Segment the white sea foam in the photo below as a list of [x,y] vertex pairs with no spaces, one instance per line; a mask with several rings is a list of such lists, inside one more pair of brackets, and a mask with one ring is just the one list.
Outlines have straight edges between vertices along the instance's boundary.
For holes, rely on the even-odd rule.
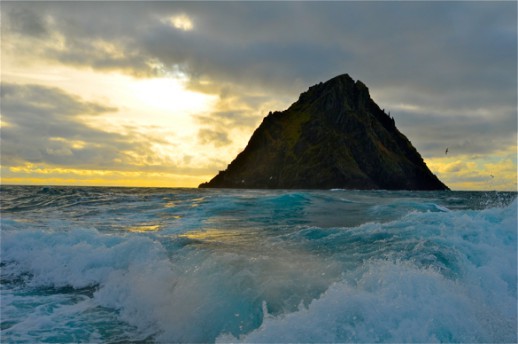
[[[207,210],[201,202],[194,212],[214,216],[219,210],[227,214],[237,207],[238,221],[231,222],[228,217],[206,220],[197,217],[196,226],[211,224],[203,228],[186,229],[178,235],[174,228],[157,233],[103,232],[97,229],[68,228],[74,224],[64,219],[48,219],[47,228],[11,219],[2,219],[1,246],[2,252],[2,342],[89,342],[154,340],[160,342],[351,342],[516,342],[516,225],[516,201],[505,207],[480,210],[446,211],[434,208],[434,202],[424,202],[421,208],[406,202],[396,204],[397,209],[411,209],[395,220],[384,222],[365,222],[359,226],[330,228],[304,225],[286,225],[265,228],[249,219],[254,200],[228,198],[226,204],[209,203]],[[281,197],[261,196],[262,205],[276,207],[293,202],[295,210],[302,214],[311,196],[296,193]],[[225,224],[243,224],[243,228],[225,228]],[[184,215],[194,214],[192,210],[185,210]]]
[[[93,311],[98,307],[108,307],[118,311],[121,320],[139,328],[140,336],[146,337],[157,332],[155,315],[164,305],[164,301],[159,298],[166,296],[163,290],[174,285],[175,274],[163,248],[158,244],[149,239],[141,237],[126,238],[100,234],[95,230],[80,230],[48,232],[24,230],[2,232],[2,259],[6,264],[2,272],[4,280],[17,275],[25,276],[29,288],[51,288],[56,289],[70,287],[76,289],[91,288],[93,292],[91,300],[69,300],[66,296],[61,300],[50,300],[42,293],[32,295],[29,302],[52,305],[47,314],[40,312],[32,318],[27,319],[10,328],[7,332],[14,333],[19,329],[33,332],[46,331],[54,319],[53,328],[65,325],[59,321],[70,321],[69,317],[64,317],[62,312],[84,313],[86,307]],[[10,300],[2,299],[3,307],[15,307],[14,303],[20,301],[18,297]]]
[[433,267],[416,266],[413,262],[397,260],[393,261],[372,259],[366,262],[357,270],[346,275],[342,281],[335,283],[324,293],[307,307],[300,306],[298,311],[278,316],[265,315],[260,328],[238,338],[224,333],[218,337],[218,342],[354,342],[515,342],[517,338],[516,316],[516,201],[505,209],[491,209],[480,211],[471,211],[461,214],[410,214],[401,224],[410,220],[425,237],[434,237],[447,243],[456,249],[461,265],[456,278],[449,278]]
[[[25,230],[2,232],[3,260],[6,264],[2,277],[9,279],[25,276],[30,288],[88,288],[92,290],[90,298],[83,296],[72,301],[68,296],[61,298],[33,295],[28,302],[43,308],[26,319],[16,306],[21,300],[12,292],[1,300],[4,314],[17,323],[3,333],[13,339],[30,338],[29,332],[43,338],[48,338],[48,330],[62,328],[72,318],[80,319],[89,312],[99,312],[98,306],[117,311],[117,320],[129,325],[127,335],[134,340],[154,337],[159,341],[212,341],[222,330],[238,332],[245,329],[251,330],[260,323],[262,316],[261,309],[254,310],[253,305],[266,298],[277,312],[294,310],[299,302],[309,300],[324,291],[338,273],[337,264],[322,261],[307,254],[284,251],[266,257],[260,250],[251,255],[243,255],[242,251],[234,252],[217,251],[210,255],[201,251],[193,251],[177,260],[168,257],[161,243],[142,236],[122,237],[102,234],[95,230],[77,230],[50,232]],[[60,338],[65,340],[72,329],[68,329]]]
[[[308,308],[302,307],[296,312],[276,317],[266,316],[260,328],[238,339],[242,342],[258,343],[299,342],[512,342],[515,338],[515,318],[494,310],[492,305],[475,298],[479,290],[466,290],[466,286],[447,279],[431,269],[419,269],[403,263],[369,262],[354,282],[342,282],[333,284],[321,297],[310,304]],[[237,338],[223,334],[218,338],[218,342],[234,342]]]

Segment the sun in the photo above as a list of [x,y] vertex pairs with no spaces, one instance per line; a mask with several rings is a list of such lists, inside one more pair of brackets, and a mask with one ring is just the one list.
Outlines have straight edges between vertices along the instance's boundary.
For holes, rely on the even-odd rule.
[[164,77],[160,78],[156,78],[136,80],[129,85],[128,96],[135,97],[135,101],[137,101],[151,109],[158,110],[167,111],[171,113],[197,113],[205,110],[211,107],[215,97],[192,91],[186,89],[182,81],[171,77]]

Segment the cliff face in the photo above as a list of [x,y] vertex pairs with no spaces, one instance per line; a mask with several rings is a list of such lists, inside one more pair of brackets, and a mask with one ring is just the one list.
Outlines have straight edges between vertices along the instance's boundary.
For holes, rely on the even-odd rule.
[[285,111],[269,113],[253,134],[246,148],[232,162],[225,171],[221,171],[210,181],[199,187],[229,188],[296,188],[307,189],[315,188],[437,190],[448,189],[427,167],[420,155],[405,136],[396,129],[394,120],[378,107],[370,97],[368,89],[361,81],[354,81],[349,75],[345,74],[311,87],[307,92],[301,94],[298,100]]

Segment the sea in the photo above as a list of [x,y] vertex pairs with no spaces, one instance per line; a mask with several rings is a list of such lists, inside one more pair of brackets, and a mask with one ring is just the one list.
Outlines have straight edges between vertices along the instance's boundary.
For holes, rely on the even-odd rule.
[[517,343],[517,193],[511,192],[303,190],[241,190],[223,189],[5,186],[1,187],[1,288],[1,343],[342,343],[346,342],[467,343]]

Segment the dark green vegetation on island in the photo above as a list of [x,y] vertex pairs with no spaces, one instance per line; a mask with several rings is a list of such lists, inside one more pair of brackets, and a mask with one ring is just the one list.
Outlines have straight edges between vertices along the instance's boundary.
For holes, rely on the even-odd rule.
[[445,190],[449,189],[428,168],[420,155],[407,138],[396,128],[394,120],[382,110],[378,106],[370,97],[368,88],[359,80],[355,82],[349,75],[345,74],[313,86],[300,95],[299,99],[286,110],[282,112],[269,113],[253,134],[247,146],[231,163],[225,171],[221,171],[211,180],[198,186],[204,188],[265,188],[308,189],[323,188],[366,189]]

